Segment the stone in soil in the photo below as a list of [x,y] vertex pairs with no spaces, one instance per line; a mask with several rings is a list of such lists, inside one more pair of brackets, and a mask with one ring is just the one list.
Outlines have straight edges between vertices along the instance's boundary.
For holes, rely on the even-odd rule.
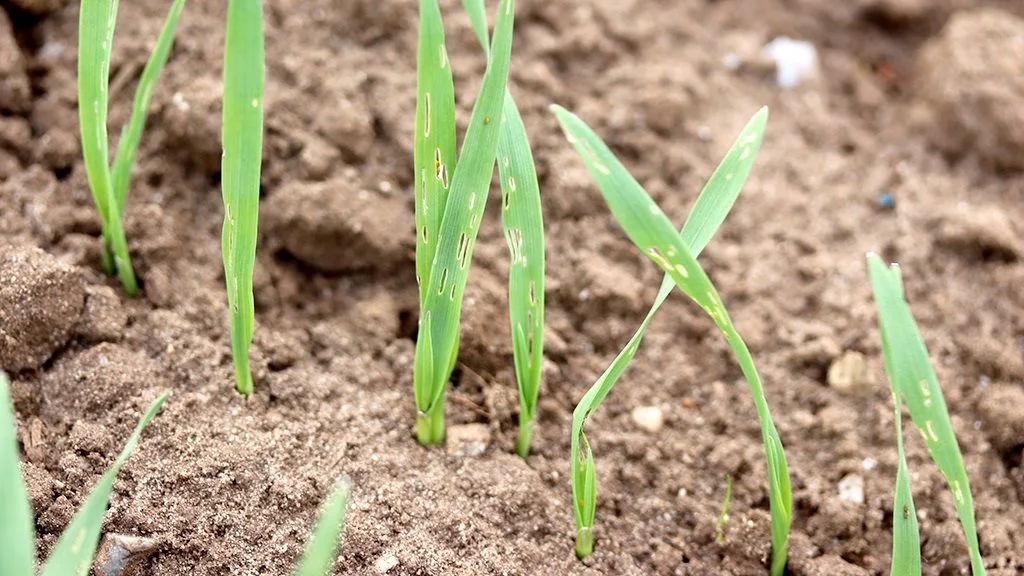
[[638,427],[646,432],[653,434],[660,432],[664,425],[664,416],[661,408],[654,406],[640,406],[632,409],[631,416],[634,422]]
[[0,249],[0,368],[11,372],[39,368],[59,349],[67,343],[82,312],[84,303],[84,289],[83,278],[76,269],[35,247],[7,246]]
[[1001,168],[1024,169],[1024,20],[1001,10],[983,8],[959,12],[953,15],[941,33],[924,47],[919,61],[920,95],[929,105],[933,116],[929,127],[932,143],[951,154],[958,155],[973,153],[986,162]]
[[474,457],[483,454],[491,440],[491,430],[484,424],[475,423],[449,426],[447,432],[447,448],[449,453],[454,455]]
[[867,396],[876,384],[876,380],[868,367],[863,354],[855,351],[847,351],[834,361],[828,369],[827,380],[830,387],[844,394],[855,396]]

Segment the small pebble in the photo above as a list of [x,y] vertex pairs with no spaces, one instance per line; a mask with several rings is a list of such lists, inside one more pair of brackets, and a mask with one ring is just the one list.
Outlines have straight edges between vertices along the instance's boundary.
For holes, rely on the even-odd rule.
[[868,367],[863,354],[853,351],[847,351],[834,360],[828,370],[827,381],[830,387],[844,394],[855,396],[863,396],[868,395],[875,384],[875,379]]
[[396,555],[390,552],[386,552],[379,557],[374,563],[374,567],[377,573],[381,574],[385,574],[389,572],[400,564],[400,562]]
[[864,479],[860,476],[855,474],[851,474],[846,476],[839,482],[838,486],[839,496],[841,500],[855,504],[863,504],[865,500],[864,491]]
[[156,539],[111,533],[104,536],[94,563],[96,573],[102,576],[133,576],[138,574],[145,560],[158,549],[159,543]]
[[486,425],[477,423],[450,426],[447,431],[447,450],[451,455],[473,457],[483,454],[491,440],[491,431]]
[[664,417],[661,408],[654,406],[641,406],[633,409],[631,413],[632,418],[638,427],[649,433],[657,433],[663,428],[664,422]]

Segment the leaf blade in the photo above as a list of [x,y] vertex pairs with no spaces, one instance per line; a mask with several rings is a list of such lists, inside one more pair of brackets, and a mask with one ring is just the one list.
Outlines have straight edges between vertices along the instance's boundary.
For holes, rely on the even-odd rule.
[[322,506],[314,532],[307,544],[300,565],[295,572],[295,576],[322,576],[327,573],[334,564],[340,544],[339,540],[345,528],[349,500],[351,493],[351,484],[347,477],[339,479],[332,493]]
[[5,373],[0,370],[0,444],[0,502],[4,503],[3,512],[0,516],[0,573],[13,576],[33,576],[35,568],[35,545],[34,540],[35,530],[29,498],[21,476],[14,411],[10,401],[9,381]]

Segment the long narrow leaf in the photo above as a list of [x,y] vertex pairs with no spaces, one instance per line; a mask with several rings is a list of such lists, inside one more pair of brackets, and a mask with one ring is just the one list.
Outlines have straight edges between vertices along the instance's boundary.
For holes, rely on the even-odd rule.
[[442,18],[437,0],[420,0],[420,17],[417,74],[417,101],[415,147],[414,153],[417,238],[416,247],[417,279],[420,289],[420,302],[424,302],[441,226],[446,207],[451,176],[456,167],[456,144],[454,92],[452,74],[447,55]]
[[43,576],[83,576],[87,574],[92,563],[111,492],[118,473],[136,446],[143,430],[161,409],[169,394],[165,392],[150,405],[112,466],[106,471],[60,537],[50,554],[43,572]]
[[[539,184],[527,133],[519,111],[510,91],[506,88],[503,113],[499,135],[497,158],[502,194],[502,216],[505,235],[510,252],[509,287],[510,325],[513,344],[514,363],[520,403],[520,430],[516,451],[524,458],[529,453],[536,407],[540,388],[543,356],[544,294],[545,257],[543,220]],[[462,0],[483,49],[488,52],[488,37],[483,0]]]
[[903,443],[902,408],[899,396],[895,392],[893,398],[895,409],[895,425],[897,436],[898,465],[893,513],[893,546],[890,576],[921,576],[921,546],[918,523],[911,488]]
[[7,576],[33,576],[35,567],[34,526],[30,504],[20,471],[15,421],[9,393],[9,384],[6,374],[0,371],[0,433],[0,500],[3,504],[0,516],[0,574]]
[[[633,178],[596,134],[576,116],[557,106],[552,106],[564,131],[595,179],[611,210],[627,235],[643,253],[667,272],[676,285],[711,317],[725,336],[733,351],[750,388],[761,427],[768,469],[773,544],[772,575],[781,575],[784,571],[792,512],[790,481],[782,445],[770,414],[761,381],[745,343],[731,321],[716,290],[682,238],[660,208]],[[584,397],[574,414],[573,460],[583,458],[593,466],[589,446],[585,453],[579,451],[578,436],[582,436],[582,425],[590,411],[607,393],[610,387],[595,386],[593,397]],[[763,135],[764,118],[759,122],[752,122],[738,141],[737,161],[752,160]],[[714,231],[715,225],[695,228],[694,239],[706,242]],[[721,171],[723,179],[730,182],[741,175],[736,164]],[[617,378],[628,362],[617,358],[607,373]],[[627,345],[627,357],[635,354],[638,340]],[[593,508],[589,508],[581,519],[592,521]],[[649,317],[641,328],[646,329]]]
[[886,365],[892,385],[907,405],[911,418],[923,438],[931,456],[947,480],[965,536],[974,576],[982,576],[986,574],[977,536],[971,491],[963,460],[939,383],[918,328],[904,296],[898,267],[887,268],[878,256],[873,254],[868,257],[870,277],[878,310],[884,350],[888,350]]
[[185,4],[185,0],[175,0],[167,16],[153,51],[144,69],[137,88],[129,121],[123,128],[112,168],[113,188],[118,213],[123,214],[126,197],[131,177],[131,172],[144,128],[153,90],[160,74],[169,57],[178,20]]
[[103,222],[102,228],[105,256],[113,252],[113,257],[105,257],[104,268],[109,275],[116,270],[127,293],[133,296],[137,293],[137,286],[113,187],[109,166],[107,128],[109,70],[112,44],[118,4],[117,0],[82,0],[80,8],[78,70],[79,116],[83,158],[92,195]]
[[225,213],[222,237],[222,249],[231,325],[231,343],[238,392],[246,396],[252,393],[253,386],[248,356],[254,328],[254,309],[252,278],[256,251],[263,127],[264,47],[261,0],[229,0],[225,48],[224,74],[222,188]]
[[[429,318],[433,357],[428,363],[421,333],[417,345],[414,377],[417,405],[421,414],[432,414],[442,400],[450,371],[438,368],[451,368],[457,351],[461,307],[473,251],[493,172],[499,136],[498,130],[508,76],[514,18],[514,0],[501,0],[492,49],[478,99],[474,106],[462,151],[453,175],[422,311],[421,319]],[[430,438],[421,437],[421,441],[437,442],[443,439],[443,429]]]
[[321,509],[314,533],[308,543],[299,567],[295,572],[295,576],[324,576],[335,562],[340,537],[344,530],[349,500],[351,492],[351,484],[347,478],[342,478],[338,482],[330,496]]

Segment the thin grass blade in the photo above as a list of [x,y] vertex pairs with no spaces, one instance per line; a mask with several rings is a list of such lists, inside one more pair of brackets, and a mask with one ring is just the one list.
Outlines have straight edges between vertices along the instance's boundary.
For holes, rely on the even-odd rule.
[[912,420],[923,438],[931,456],[947,480],[965,536],[974,576],[982,576],[986,573],[977,535],[971,491],[963,460],[939,383],[918,328],[904,296],[899,268],[895,265],[887,269],[879,257],[873,254],[868,257],[870,277],[879,314],[879,321],[885,348],[899,353],[888,354],[886,363],[891,383],[906,403]]
[[254,328],[254,308],[252,281],[256,247],[263,131],[264,48],[261,0],[229,0],[225,47],[224,73],[222,190],[225,213],[222,237],[222,251],[231,324],[231,339],[237,391],[246,396],[252,394],[253,386],[248,356]]
[[[425,348],[421,345],[423,325],[417,345],[414,381],[418,393],[417,406],[421,415],[433,414],[433,410],[443,409],[442,401],[450,371],[439,372],[438,367],[452,367],[457,350],[461,307],[472,256],[493,173],[499,136],[498,131],[508,76],[514,18],[514,0],[501,0],[492,48],[479,96],[474,106],[462,151],[452,177],[450,190],[429,280],[421,319],[429,313],[433,358],[429,364],[425,358]],[[443,428],[426,437],[420,436],[421,443],[437,443],[444,440]],[[428,365],[433,367],[431,375],[423,372]],[[428,390],[431,395],[424,397],[421,392]]]
[[144,69],[135,94],[132,111],[129,121],[122,130],[112,169],[113,188],[118,214],[123,214],[128,189],[131,177],[131,172],[144,128],[154,87],[169,57],[174,40],[174,33],[181,13],[185,4],[185,0],[175,0],[167,16],[153,51]]
[[10,398],[9,383],[6,374],[0,371],[0,440],[0,500],[3,504],[3,512],[0,516],[0,574],[12,576],[33,576],[35,568],[35,546],[34,542],[35,528],[27,492],[21,476],[14,413]]
[[131,261],[110,174],[107,129],[109,71],[112,45],[118,5],[117,0],[82,0],[80,7],[78,66],[79,117],[83,157],[90,189],[102,221],[104,268],[107,274],[117,273],[127,293],[132,296],[137,294],[138,288]]
[[351,484],[348,478],[342,478],[337,483],[332,493],[321,509],[314,533],[308,543],[299,567],[295,572],[295,576],[324,576],[334,564],[337,554],[340,537],[344,530],[351,490]]
[[[773,549],[771,572],[776,576],[784,572],[792,512],[790,480],[782,445],[770,414],[761,381],[745,343],[729,317],[715,288],[665,214],[622,165],[598,136],[579,118],[558,106],[552,106],[568,139],[574,146],[597,183],[616,219],[627,235],[642,252],[669,274],[676,285],[705,311],[722,331],[734,353],[751,390],[761,428],[768,469]],[[596,386],[592,397],[585,396],[574,413],[573,444],[579,444],[576,438],[591,407],[596,407],[611,387]],[[760,128],[740,136],[737,160],[748,160],[756,151],[763,134],[763,123]],[[617,358],[605,374],[612,374],[617,378],[628,363]],[[696,239],[710,238],[715,226],[708,226],[707,231],[696,228],[693,234]],[[627,357],[634,355],[640,338],[626,346]],[[738,177],[739,172],[731,172],[726,169],[721,177],[728,181]],[[646,331],[649,318],[640,327]],[[573,454],[578,455],[578,448],[574,447]]]
[[[540,386],[543,355],[545,247],[542,208],[538,179],[526,128],[510,91],[506,88],[503,113],[499,134],[497,161],[502,192],[502,218],[505,237],[510,250],[509,290],[510,326],[513,342],[514,363],[520,403],[520,429],[516,447],[518,454],[525,458],[529,453]],[[479,41],[485,52],[489,50],[487,28],[483,0],[463,0],[463,4],[470,18]]]
[[62,534],[50,554],[42,574],[44,576],[67,576],[74,575],[83,576],[87,574],[93,561],[110,495],[118,473],[135,448],[143,430],[161,409],[169,394],[165,392],[151,404],[131,435],[113,465],[106,471]]

